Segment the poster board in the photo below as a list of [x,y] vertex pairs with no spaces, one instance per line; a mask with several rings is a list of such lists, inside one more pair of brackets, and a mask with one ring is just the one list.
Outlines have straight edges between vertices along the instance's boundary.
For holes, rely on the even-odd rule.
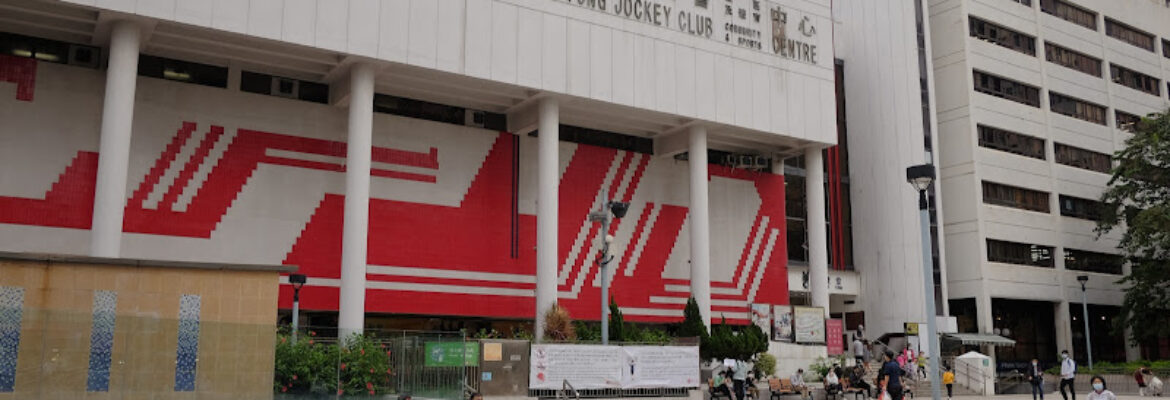
[[825,321],[826,340],[827,354],[831,356],[836,355],[844,354],[844,321],[840,319],[830,319]]
[[765,335],[770,331],[772,315],[771,305],[765,304],[751,304],[750,308],[751,312],[751,320],[754,325],[758,326]]
[[479,342],[427,342],[424,344],[426,356],[424,363],[425,367],[444,367],[479,366]]
[[809,307],[798,306],[793,307],[794,321],[794,335],[796,343],[825,344],[825,321],[824,312],[822,307]]
[[793,338],[793,311],[791,306],[787,305],[775,305],[773,308],[773,321],[772,340],[783,342],[792,342]]
[[531,348],[531,363],[529,382],[529,389],[561,389],[564,380],[569,380],[576,389],[666,388],[699,387],[699,350],[697,346],[612,346],[552,344],[547,345],[533,344]]

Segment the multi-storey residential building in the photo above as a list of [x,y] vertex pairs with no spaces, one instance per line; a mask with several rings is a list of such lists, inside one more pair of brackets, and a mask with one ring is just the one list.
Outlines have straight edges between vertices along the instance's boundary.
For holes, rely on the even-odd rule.
[[1016,345],[994,350],[1002,369],[1036,358],[1052,362],[1063,348],[1071,350],[1079,361],[1085,359],[1082,289],[1076,277],[1088,276],[1086,291],[1094,360],[1117,361],[1141,357],[1167,357],[1166,343],[1137,345],[1110,331],[1123,297],[1122,287],[1115,282],[1129,270],[1115,248],[1121,235],[1117,232],[1099,237],[1093,232],[1097,203],[1110,176],[1111,154],[1122,148],[1138,115],[1166,110],[1170,61],[1170,6],[1160,0],[931,0],[929,6],[938,131],[949,310],[957,318],[960,331],[1000,334],[1016,340]]

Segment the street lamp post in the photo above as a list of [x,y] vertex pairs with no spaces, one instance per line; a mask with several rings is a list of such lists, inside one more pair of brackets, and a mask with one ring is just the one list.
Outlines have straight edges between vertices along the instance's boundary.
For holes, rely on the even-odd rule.
[[611,212],[616,220],[624,217],[628,209],[629,203],[612,201],[606,201],[601,208],[590,213],[588,220],[601,223],[602,251],[597,260],[601,277],[601,328],[602,344],[607,346],[609,337],[608,325],[609,280],[606,267],[613,257],[609,255],[609,247],[614,238],[608,234]]
[[1089,329],[1089,321],[1087,309],[1087,305],[1086,284],[1089,278],[1087,275],[1079,275],[1076,280],[1081,284],[1082,294],[1082,301],[1084,325],[1084,330],[1086,345],[1086,352],[1088,359],[1089,370],[1093,370],[1093,361],[1091,351],[1091,339]]
[[299,293],[307,279],[305,275],[301,274],[289,274],[289,282],[293,288],[294,292],[293,296],[292,321],[292,342],[295,344],[297,340],[299,325]]
[[[931,255],[932,251],[932,244],[929,227],[930,222],[929,218],[927,190],[935,178],[935,169],[933,165],[925,164],[907,168],[907,181],[919,192],[919,207],[921,231],[923,267],[924,299],[926,308],[927,336],[929,356],[929,375],[932,380],[940,376],[939,370],[940,352],[936,323],[934,291],[933,264]],[[933,400],[941,400],[941,389],[939,384],[933,384],[931,392]]]

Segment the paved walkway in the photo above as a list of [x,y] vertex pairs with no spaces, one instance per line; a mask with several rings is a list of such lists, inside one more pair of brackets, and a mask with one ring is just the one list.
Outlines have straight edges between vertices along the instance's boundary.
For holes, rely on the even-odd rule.
[[[1032,400],[1031,394],[1004,394],[1006,395],[984,396],[973,395],[969,396],[955,396],[954,400]],[[1117,395],[1118,400],[1156,400],[1165,399],[1170,400],[1170,397],[1143,397],[1136,395]],[[1063,400],[1059,393],[1053,393],[1055,395],[1045,394],[1045,400]],[[1077,400],[1087,400],[1087,393],[1077,393]],[[925,396],[918,396],[914,400],[930,400],[930,395]]]

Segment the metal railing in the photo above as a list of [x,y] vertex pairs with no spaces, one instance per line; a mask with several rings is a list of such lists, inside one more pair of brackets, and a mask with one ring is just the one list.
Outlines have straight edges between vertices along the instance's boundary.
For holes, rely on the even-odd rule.
[[563,382],[561,391],[558,391],[556,399],[566,398],[564,399],[569,399],[571,394],[573,399],[580,399],[580,394],[570,383],[566,378]]

